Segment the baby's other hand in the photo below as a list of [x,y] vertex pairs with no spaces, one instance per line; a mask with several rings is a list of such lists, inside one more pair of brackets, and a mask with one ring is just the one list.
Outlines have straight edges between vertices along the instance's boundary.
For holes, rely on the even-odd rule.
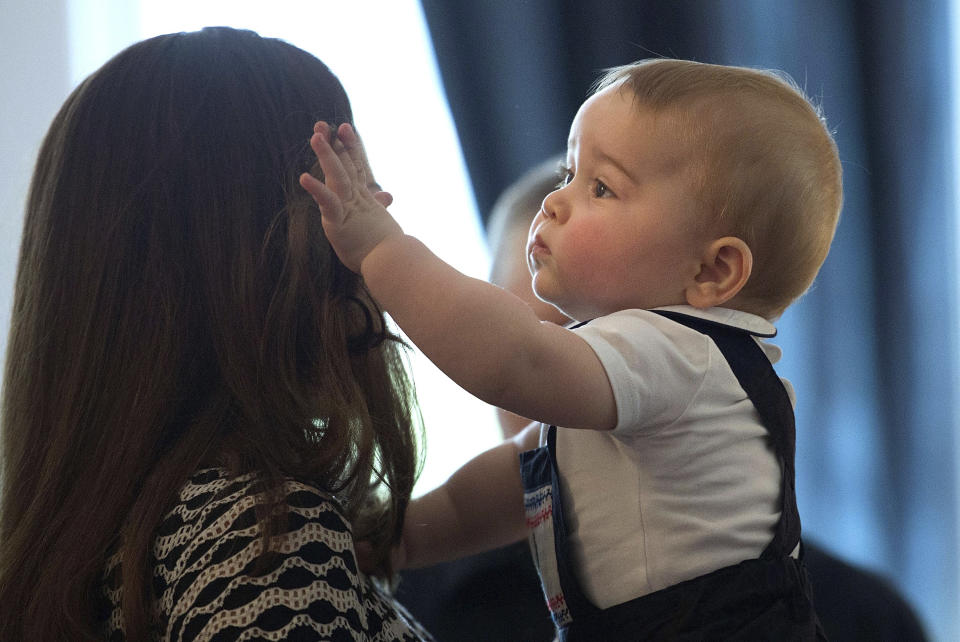
[[300,183],[311,194],[321,210],[322,223],[328,239],[343,263],[354,272],[359,272],[364,258],[381,242],[391,236],[402,234],[402,230],[385,208],[392,202],[392,195],[381,190],[373,178],[362,143],[349,123],[340,125],[335,136],[332,137],[328,124],[320,122],[315,127],[310,142],[325,177],[323,183],[308,173],[301,174]]

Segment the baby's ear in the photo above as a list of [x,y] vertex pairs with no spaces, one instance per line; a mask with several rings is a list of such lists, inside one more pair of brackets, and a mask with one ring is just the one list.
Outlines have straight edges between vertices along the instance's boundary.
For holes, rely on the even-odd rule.
[[690,285],[685,290],[687,302],[694,307],[703,308],[718,306],[736,296],[748,281],[752,270],[752,252],[744,241],[736,237],[724,237],[715,240],[708,245],[701,258],[700,271]]

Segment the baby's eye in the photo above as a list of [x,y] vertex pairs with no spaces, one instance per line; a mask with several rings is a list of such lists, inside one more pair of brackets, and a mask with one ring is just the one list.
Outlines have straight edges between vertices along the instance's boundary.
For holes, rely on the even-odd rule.
[[573,173],[571,169],[565,165],[561,165],[558,169],[558,182],[556,186],[557,189],[561,188],[565,186],[570,183],[573,178]]
[[606,185],[601,181],[597,180],[594,185],[593,191],[595,197],[600,198],[608,195],[612,193]]

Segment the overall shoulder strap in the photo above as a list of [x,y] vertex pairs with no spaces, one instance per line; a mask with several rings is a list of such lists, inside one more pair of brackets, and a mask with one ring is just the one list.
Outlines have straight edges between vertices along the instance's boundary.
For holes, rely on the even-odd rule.
[[795,494],[795,417],[786,389],[763,350],[748,331],[697,317],[671,311],[651,310],[662,316],[709,336],[719,348],[734,374],[756,408],[762,423],[770,435],[774,450],[781,462],[781,515],[773,539],[762,553],[761,558],[789,555],[800,541],[801,529]]

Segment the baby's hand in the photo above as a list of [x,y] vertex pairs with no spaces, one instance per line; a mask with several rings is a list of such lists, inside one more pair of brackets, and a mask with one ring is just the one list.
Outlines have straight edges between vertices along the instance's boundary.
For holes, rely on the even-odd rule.
[[324,183],[308,173],[301,174],[300,183],[313,197],[321,210],[322,224],[328,239],[342,262],[354,272],[359,272],[364,258],[381,242],[389,237],[403,234],[402,230],[385,208],[393,199],[388,193],[381,191],[373,179],[361,141],[349,124],[340,124],[335,137],[330,135],[329,125],[321,122],[316,125],[310,143],[317,157],[325,178]]

